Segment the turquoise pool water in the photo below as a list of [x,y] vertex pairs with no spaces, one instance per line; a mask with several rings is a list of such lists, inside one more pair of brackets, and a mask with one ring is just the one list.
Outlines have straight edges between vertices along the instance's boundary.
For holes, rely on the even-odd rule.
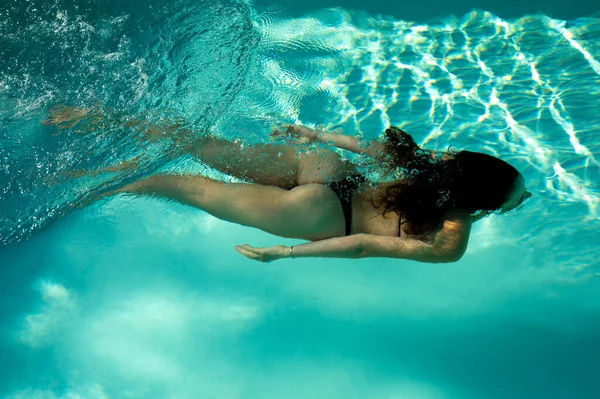
[[[598,398],[600,368],[599,223],[600,144],[595,129],[600,123],[600,18],[561,19],[557,13],[508,15],[494,8],[411,18],[341,2],[335,8],[228,1],[121,2],[6,1],[0,9],[0,396],[10,398],[404,398],[414,399]],[[432,265],[382,259],[348,260],[308,259],[261,264],[242,258],[232,247],[241,243],[263,246],[295,242],[223,222],[197,210],[152,199],[112,198],[78,210],[93,196],[156,170],[187,170],[227,179],[180,153],[180,143],[194,139],[196,133],[148,140],[116,125],[87,135],[42,125],[50,108],[60,103],[84,106],[101,103],[122,118],[139,114],[152,121],[185,119],[185,127],[253,142],[265,140],[273,125],[292,122],[319,124],[372,139],[389,123],[403,127],[428,149],[452,146],[496,154],[522,170],[534,197],[517,215],[490,217],[476,223],[467,254],[456,264]],[[95,171],[135,158],[139,165],[131,170],[66,176],[69,171]]]

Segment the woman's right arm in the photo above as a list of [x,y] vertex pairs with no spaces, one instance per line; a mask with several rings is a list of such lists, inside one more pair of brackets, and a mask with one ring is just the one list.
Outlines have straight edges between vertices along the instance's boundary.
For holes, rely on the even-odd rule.
[[355,136],[351,136],[337,133],[332,133],[325,131],[319,130],[297,125],[288,125],[285,132],[276,131],[273,135],[282,135],[286,133],[293,136],[306,138],[308,142],[317,142],[327,144],[359,154],[367,155],[375,159],[382,159],[385,155],[384,144],[376,140],[362,140]]

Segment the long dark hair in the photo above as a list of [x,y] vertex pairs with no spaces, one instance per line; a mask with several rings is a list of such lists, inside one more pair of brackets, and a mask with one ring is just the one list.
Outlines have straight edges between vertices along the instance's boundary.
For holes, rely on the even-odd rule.
[[397,127],[391,127],[385,131],[384,141],[385,151],[385,165],[395,171],[399,179],[397,183],[387,188],[385,194],[378,199],[377,207],[383,207],[383,213],[395,212],[401,216],[403,230],[408,234],[421,235],[429,233],[439,224],[444,214],[453,211],[461,211],[472,214],[482,211],[492,211],[500,209],[508,198],[519,173],[514,167],[499,159],[483,153],[463,151],[453,153],[451,159],[443,160],[439,157],[432,159],[429,152],[420,150],[412,137]]

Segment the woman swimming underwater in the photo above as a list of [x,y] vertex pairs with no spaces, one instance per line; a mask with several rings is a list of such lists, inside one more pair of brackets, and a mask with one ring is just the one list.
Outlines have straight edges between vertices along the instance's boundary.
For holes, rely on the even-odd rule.
[[[290,136],[298,143],[245,145],[212,136],[202,137],[187,150],[209,166],[240,179],[246,183],[228,183],[197,175],[156,174],[128,185],[109,194],[120,193],[157,196],[196,207],[226,221],[257,228],[277,236],[307,240],[311,242],[289,247],[281,245],[264,248],[256,248],[246,244],[235,246],[236,250],[248,258],[264,262],[285,258],[323,257],[344,258],[388,257],[426,262],[453,262],[459,260],[466,250],[472,223],[493,212],[502,213],[518,208],[531,194],[526,191],[524,178],[515,168],[500,159],[481,153],[465,151],[445,153],[420,149],[410,135],[395,127],[387,128],[382,141],[374,140],[364,143],[356,137],[316,130],[302,126],[292,125],[272,134],[278,136]],[[344,160],[333,150],[324,147],[302,152],[300,142],[323,143],[370,157],[385,170],[396,171],[395,180],[383,182],[368,181],[353,163]],[[55,113],[50,125],[61,121],[61,113]]]

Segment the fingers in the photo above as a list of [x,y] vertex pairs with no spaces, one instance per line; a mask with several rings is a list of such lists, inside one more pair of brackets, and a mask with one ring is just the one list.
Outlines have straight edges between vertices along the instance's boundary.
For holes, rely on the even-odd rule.
[[272,261],[278,259],[278,257],[274,257],[272,253],[273,251],[273,247],[267,248],[256,248],[251,246],[247,244],[241,244],[243,245],[238,245],[234,247],[239,253],[251,259],[267,263]]
[[238,245],[234,247],[239,253],[251,259],[256,260],[260,260],[260,256],[256,251],[256,249],[246,244],[241,244],[243,245]]
[[293,144],[311,144],[314,138],[310,137],[310,132],[304,127],[300,125],[284,125],[284,126],[276,128],[269,136],[275,139],[293,139]]
[[234,247],[239,253],[247,257],[251,258],[251,253],[242,246],[238,245]]

